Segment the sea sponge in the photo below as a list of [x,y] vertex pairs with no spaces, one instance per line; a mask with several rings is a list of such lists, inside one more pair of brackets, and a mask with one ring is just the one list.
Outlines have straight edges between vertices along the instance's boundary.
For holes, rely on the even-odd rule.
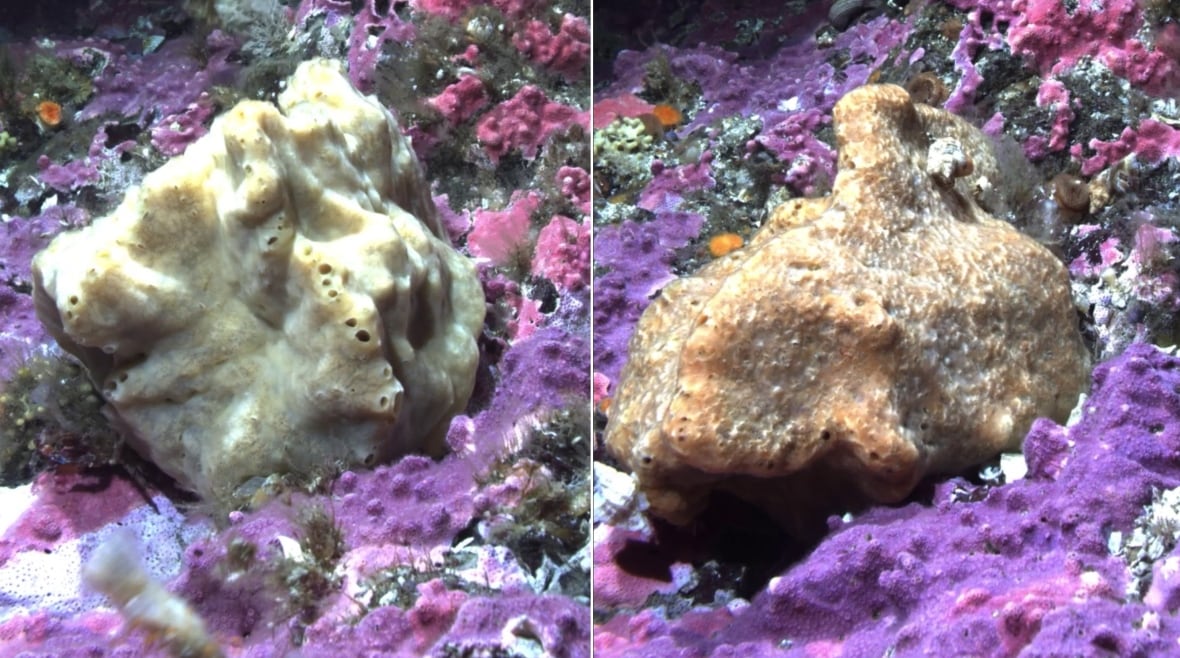
[[616,120],[606,127],[596,131],[594,135],[594,143],[595,155],[602,157],[617,154],[636,154],[649,150],[654,142],[654,138],[641,119],[632,117],[623,117]]
[[335,465],[372,464],[410,451],[441,452],[451,416],[463,409],[473,387],[485,302],[473,265],[448,244],[418,162],[387,109],[352,88],[338,63],[318,59],[299,66],[275,104],[244,100],[214,122],[208,134],[132,188],[116,211],[81,231],[60,235],[33,263],[37,315],[62,347],[81,358],[107,401],[107,413],[132,446],[188,489],[223,500],[245,480],[278,472],[317,473]]
[[616,187],[627,188],[638,186],[640,182],[650,177],[655,139],[642,119],[633,117],[620,117],[605,127],[594,130],[593,145],[596,174],[609,178]]
[[925,474],[956,472],[1003,451],[1017,449],[1034,418],[1043,415],[1062,421],[1087,385],[1088,353],[1078,333],[1066,269],[1048,250],[988,213],[1007,214],[1014,204],[994,182],[1003,180],[989,138],[963,120],[927,105],[915,104],[901,87],[874,84],[849,92],[833,109],[840,169],[830,197],[792,200],[780,206],[747,246],[708,264],[695,275],[669,284],[639,319],[605,434],[608,450],[633,470],[654,514],[679,524],[691,520],[713,491],[725,491],[761,505],[784,525],[795,530],[822,528],[823,515],[864,501],[895,502],[907,496]]

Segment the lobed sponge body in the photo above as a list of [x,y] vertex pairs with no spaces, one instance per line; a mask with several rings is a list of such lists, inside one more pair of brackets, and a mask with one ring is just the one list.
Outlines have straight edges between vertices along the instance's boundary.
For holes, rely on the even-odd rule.
[[462,410],[473,387],[485,301],[473,265],[448,244],[418,162],[390,113],[373,99],[356,92],[337,63],[317,59],[300,66],[275,104],[245,100],[216,120],[207,135],[131,189],[115,212],[81,231],[61,235],[33,261],[37,315],[60,344],[83,361],[108,402],[108,414],[135,448],[183,485],[205,496],[224,498],[249,478],[280,472],[313,473],[335,464],[374,463],[411,451],[442,452],[450,417]]
[[681,524],[693,518],[712,491],[725,491],[761,504],[787,527],[821,529],[824,514],[864,500],[894,503],[909,494],[924,474],[954,472],[1017,447],[1035,417],[1063,419],[1086,386],[1088,354],[1079,336],[1065,269],[1050,252],[997,218],[1013,206],[997,183],[1005,179],[988,137],[957,117],[912,101],[901,87],[872,84],[848,93],[833,110],[840,169],[828,198],[792,200],[780,206],[750,244],[667,286],[639,320],[607,428],[607,448],[634,471],[654,514]]

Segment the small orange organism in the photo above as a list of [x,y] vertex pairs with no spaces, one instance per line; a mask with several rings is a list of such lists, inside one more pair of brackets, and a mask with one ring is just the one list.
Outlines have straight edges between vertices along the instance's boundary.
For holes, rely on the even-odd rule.
[[744,239],[739,235],[735,233],[722,233],[712,237],[708,243],[708,250],[713,257],[718,258],[723,256],[741,247],[744,243]]
[[62,110],[60,105],[54,101],[46,100],[40,102],[36,108],[37,117],[44,127],[55,127],[60,124],[62,117]]
[[659,121],[665,129],[673,128],[679,125],[683,120],[683,116],[681,112],[672,106],[664,104],[659,104],[654,107],[651,112]]

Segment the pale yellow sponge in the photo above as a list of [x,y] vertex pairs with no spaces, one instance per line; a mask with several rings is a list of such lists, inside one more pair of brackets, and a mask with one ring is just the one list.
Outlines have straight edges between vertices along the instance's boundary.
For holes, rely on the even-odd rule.
[[633,470],[654,514],[682,524],[697,514],[712,491],[724,491],[757,503],[790,528],[822,526],[823,515],[863,501],[894,502],[908,495],[924,474],[957,472],[1005,450],[1017,449],[1034,418],[1045,415],[1062,421],[1088,383],[1088,354],[1079,335],[1065,267],[1049,251],[986,211],[1004,212],[1011,203],[1004,196],[1004,176],[988,137],[953,115],[912,101],[899,86],[877,85],[850,91],[833,110],[840,168],[830,197],[791,201],[779,207],[749,245],[666,287],[639,321],[611,411],[606,440],[609,450]]
[[79,232],[60,235],[33,262],[38,316],[62,347],[80,357],[108,402],[108,414],[134,448],[190,490],[222,500],[249,478],[285,472],[319,473],[333,466],[380,462],[410,451],[441,453],[450,419],[464,407],[473,387],[484,308],[483,294],[472,263],[453,249],[443,231],[418,162],[389,111],[351,86],[338,63],[321,60],[302,63],[275,104],[244,100],[214,122],[208,134],[129,191],[118,209]]

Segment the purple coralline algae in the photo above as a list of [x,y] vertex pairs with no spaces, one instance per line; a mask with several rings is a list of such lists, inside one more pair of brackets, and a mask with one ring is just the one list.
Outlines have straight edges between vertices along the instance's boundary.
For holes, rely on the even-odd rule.
[[89,215],[81,208],[70,206],[52,206],[31,217],[7,217],[0,226],[0,270],[7,285],[0,286],[0,311],[5,321],[0,330],[0,380],[8,380],[15,364],[14,358],[31,351],[50,340],[35,316],[30,292],[32,283],[31,264],[33,255],[49,244],[51,237],[65,228],[81,226],[89,221]]
[[473,255],[499,265],[507,263],[514,252],[528,239],[531,215],[538,210],[542,199],[539,193],[531,192],[513,198],[505,209],[497,211],[480,209],[473,213],[472,229],[467,235],[468,248]]
[[519,92],[486,114],[477,124],[477,135],[489,158],[495,163],[510,153],[518,152],[531,161],[537,156],[539,147],[555,132],[565,130],[574,124],[588,124],[588,116],[569,106],[553,102],[537,87],[529,85],[521,88]]
[[536,255],[533,261],[531,271],[534,275],[541,276],[553,282],[560,290],[578,290],[588,285],[590,267],[589,256],[590,232],[587,223],[579,223],[568,217],[557,215],[538,233]]
[[403,42],[414,38],[414,28],[412,24],[403,20],[396,11],[391,11],[387,4],[383,10],[378,9],[378,3],[374,0],[358,3],[342,2],[338,0],[303,0],[295,12],[294,24],[306,27],[307,22],[311,17],[324,16],[328,26],[343,25],[348,28],[346,59],[351,80],[358,89],[366,93],[372,92],[375,83],[376,69],[383,55],[383,49],[387,42]]
[[[1028,64],[1039,77],[1037,105],[1044,107],[1047,94],[1058,100],[1049,151],[1069,150],[1072,161],[1082,163],[1082,174],[1090,176],[1135,151],[1152,165],[1180,153],[1173,128],[1153,117],[1141,116],[1138,127],[1125,125],[1104,139],[1098,136],[1066,142],[1074,110],[1086,109],[1085,100],[1071,100],[1062,80],[1072,78],[1075,72],[1097,64],[1149,97],[1168,97],[1180,84],[1180,59],[1176,58],[1179,33],[1175,20],[1159,16],[1145,16],[1144,8],[1152,5],[1131,0],[1110,0],[1099,5],[1079,5],[1073,9],[1056,0],[947,0],[967,14],[954,51],[955,68],[962,76],[946,107],[955,112],[967,111],[976,102],[975,91],[984,80],[976,64],[984,51],[1007,53]],[[1042,145],[1043,136],[1033,135],[1025,150],[1036,160],[1048,154]],[[1111,149],[1110,141],[1120,145]]]
[[610,264],[611,270],[594,280],[595,340],[594,371],[612,381],[617,378],[626,356],[625,347],[635,323],[654,294],[674,278],[671,265],[676,250],[684,247],[699,230],[703,221],[699,214],[681,213],[665,213],[658,221],[639,223],[628,220],[621,224],[602,228],[595,238],[595,264]]
[[525,29],[513,37],[513,43],[520,52],[532,61],[567,78],[579,78],[589,58],[590,50],[590,34],[588,22],[584,18],[565,14],[556,33],[552,32],[546,22],[531,20],[526,23]]
[[[1180,487],[1180,359],[1153,346],[1138,344],[1095,369],[1093,391],[1076,423],[1063,427],[1046,420],[1036,422],[1023,449],[1029,470],[1026,478],[1000,486],[976,485],[957,477],[935,486],[932,505],[914,503],[898,508],[877,508],[851,519],[831,518],[831,534],[803,560],[775,578],[754,599],[700,607],[672,620],[659,606],[616,616],[596,629],[596,656],[678,656],[797,655],[1047,655],[1058,651],[1067,655],[1147,655],[1177,644],[1180,626],[1174,621],[1176,581],[1169,558],[1159,555],[1161,579],[1147,600],[1129,599],[1125,593],[1130,574],[1118,546],[1156,491]],[[597,579],[614,587],[605,602],[634,603],[621,593],[629,577],[596,557]],[[612,531],[599,545],[607,550],[621,544]],[[646,590],[653,594],[668,585],[652,581]],[[632,541],[651,540],[632,532]]]
[[231,51],[231,43],[221,34],[211,35],[208,45],[212,59],[202,64],[189,54],[195,45],[185,38],[167,42],[158,50],[149,54],[127,52],[122,48],[111,48],[102,72],[94,81],[94,95],[79,114],[79,120],[85,120],[110,115],[145,121],[151,116],[157,119],[182,112],[214,84],[223,84],[232,80],[233,67],[225,61]]
[[[643,88],[645,69],[653,59],[666,58],[673,74],[682,78],[695,81],[700,85],[702,111],[695,113],[685,126],[686,131],[703,126],[719,118],[737,115],[759,117],[767,129],[802,109],[819,108],[830,113],[831,107],[846,91],[865,83],[874,70],[890,58],[892,49],[903,42],[908,32],[907,23],[886,20],[882,17],[853,27],[836,38],[836,47],[847,49],[849,58],[857,62],[842,69],[842,81],[835,80],[835,68],[823,58],[820,46],[814,40],[796,39],[765,60],[749,62],[740,60],[738,55],[716,46],[703,44],[694,48],[682,49],[663,46],[640,52],[626,51],[620,54],[615,64],[616,80],[599,96],[602,100],[621,93],[633,93]],[[768,80],[778,80],[779,84],[766,85]]]
[[[259,485],[248,510],[228,511],[178,495],[165,478],[131,457],[84,455],[57,449],[56,407],[33,414],[34,430],[0,427],[0,443],[37,430],[42,471],[29,483],[0,491],[0,655],[168,655],[176,646],[128,605],[123,612],[82,583],[82,567],[118,527],[136,535],[147,575],[191,606],[224,656],[357,655],[547,655],[576,658],[590,655],[588,454],[590,450],[588,24],[584,6],[538,1],[298,2],[217,3],[218,16],[189,15],[167,3],[122,0],[85,10],[86,38],[70,20],[45,25],[35,13],[16,12],[27,40],[6,43],[16,70],[12,85],[0,85],[0,124],[11,138],[0,149],[0,247],[0,412],[22,392],[5,389],[28,358],[60,355],[34,319],[29,283],[30,258],[57,233],[101,215],[146,172],[203,135],[213,117],[240,97],[267,98],[299,61],[318,55],[345,59],[354,82],[394,109],[421,157],[449,236],[466,255],[476,258],[489,310],[474,398],[447,434],[450,453],[439,461],[414,456],[366,471],[336,473],[328,463],[323,478],[298,483],[275,477]],[[48,57],[68,63],[81,82],[55,131],[40,130],[27,112],[28,102],[55,89],[41,67]]]

